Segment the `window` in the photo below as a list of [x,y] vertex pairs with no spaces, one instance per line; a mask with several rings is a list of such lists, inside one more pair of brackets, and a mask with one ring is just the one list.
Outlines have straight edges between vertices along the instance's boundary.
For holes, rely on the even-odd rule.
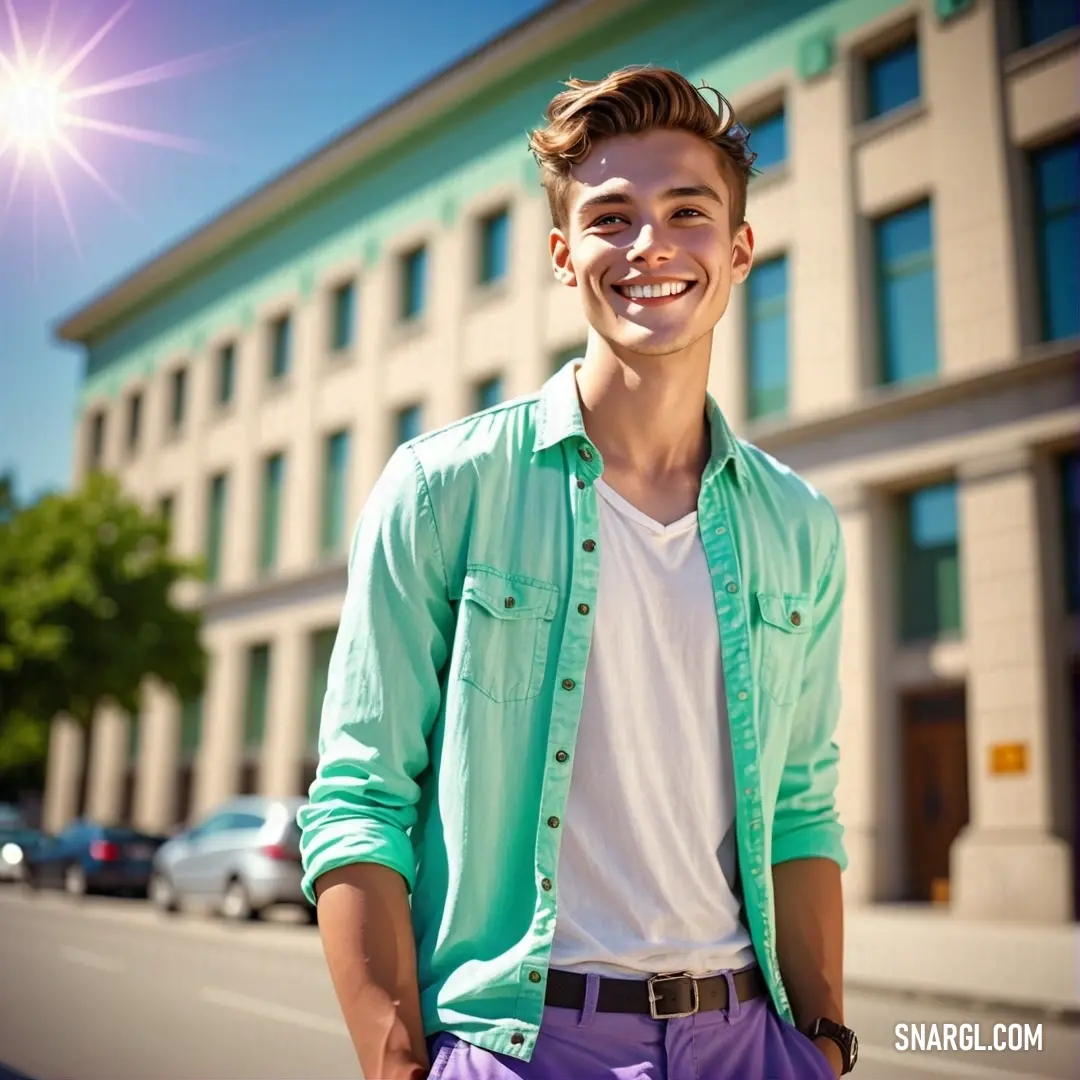
[[137,714],[129,717],[128,736],[128,763],[133,764],[137,763],[140,749],[141,725],[141,716]]
[[958,633],[961,628],[957,494],[955,484],[949,482],[916,490],[905,497],[901,505],[902,547],[900,595],[901,639],[906,642],[935,639],[944,635]]
[[141,435],[141,428],[143,397],[142,393],[137,391],[129,397],[128,406],[127,446],[130,452],[137,448]]
[[220,406],[228,405],[233,400],[235,385],[235,371],[236,349],[235,344],[230,342],[220,348],[217,358],[216,396],[216,403]]
[[781,109],[764,117],[756,123],[751,125],[750,147],[757,155],[755,167],[763,172],[783,164],[787,158],[786,121],[785,110]]
[[504,210],[484,218],[480,225],[479,282],[483,285],[492,284],[505,278],[508,270],[509,242],[509,213]]
[[880,377],[884,383],[901,383],[935,374],[938,368],[936,294],[930,202],[923,203],[880,220],[875,224],[875,239],[878,289],[879,345],[881,364]]
[[265,736],[268,706],[268,697],[271,662],[271,648],[268,643],[253,645],[249,650],[244,721],[244,749],[249,751],[261,748]]
[[163,495],[158,500],[158,514],[169,531],[171,537],[174,520],[174,509],[175,505],[174,496],[170,495]]
[[422,428],[422,411],[420,405],[415,405],[403,409],[399,412],[397,422],[397,439],[398,445],[405,443],[421,434]]
[[181,705],[180,720],[180,739],[181,757],[190,758],[197,754],[201,740],[203,712],[203,701],[201,696],[184,701]]
[[353,343],[355,309],[355,290],[354,283],[348,282],[337,287],[333,293],[332,304],[331,349],[336,352],[347,349]]
[[207,579],[211,584],[220,581],[226,513],[228,478],[226,474],[220,474],[213,477],[210,483],[207,520],[206,556],[206,569]]
[[169,421],[171,430],[176,433],[183,427],[186,409],[187,383],[187,368],[178,368],[173,371],[170,380],[170,406]]
[[1080,334],[1080,139],[1073,137],[1067,141],[1039,150],[1032,155],[1033,190],[1035,209],[1035,226],[1040,294],[1042,340],[1056,340]]
[[275,567],[277,561],[285,464],[284,455],[279,453],[267,458],[264,465],[258,559],[258,568],[261,573],[267,573]]
[[275,381],[283,379],[289,374],[291,359],[291,318],[287,315],[275,320],[271,325],[270,380]]
[[1065,590],[1066,610],[1070,613],[1080,613],[1080,452],[1072,452],[1061,459],[1060,470],[1063,530],[1063,558],[1065,574]]
[[789,350],[788,315],[788,263],[786,255],[762,263],[751,270],[747,285],[747,355],[748,415],[752,419],[781,415],[787,410]]
[[309,663],[307,744],[309,751],[313,753],[317,751],[323,704],[328,684],[330,661],[337,634],[337,627],[314,632],[310,640]]
[[401,305],[401,316],[404,321],[410,321],[419,318],[424,311],[425,305],[427,250],[422,246],[404,255],[402,259]]
[[568,363],[574,360],[582,359],[585,355],[587,346],[587,342],[582,342],[558,351],[552,357],[552,373],[556,372],[560,370]]
[[868,59],[866,63],[866,98],[868,119],[879,117],[919,99],[920,87],[918,44],[914,38]]
[[480,383],[476,388],[477,404],[477,410],[483,410],[502,402],[502,381],[500,377],[494,377]]
[[98,411],[93,416],[90,423],[89,458],[89,467],[91,471],[99,469],[103,461],[105,448],[106,418],[104,411]]
[[1020,0],[1019,10],[1022,47],[1026,47],[1038,44],[1074,27],[1080,26],[1080,4],[1075,0]]
[[341,551],[345,535],[347,494],[347,481],[350,445],[349,431],[340,431],[325,438],[324,452],[320,550],[323,555],[335,554]]

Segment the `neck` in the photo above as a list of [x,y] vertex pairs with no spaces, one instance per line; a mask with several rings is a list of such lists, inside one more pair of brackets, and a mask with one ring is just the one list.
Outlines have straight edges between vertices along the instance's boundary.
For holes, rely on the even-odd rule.
[[646,480],[689,471],[700,477],[710,454],[710,436],[705,410],[712,337],[710,333],[681,354],[666,356],[617,355],[607,342],[591,334],[585,360],[575,373],[585,429],[607,465],[633,473]]

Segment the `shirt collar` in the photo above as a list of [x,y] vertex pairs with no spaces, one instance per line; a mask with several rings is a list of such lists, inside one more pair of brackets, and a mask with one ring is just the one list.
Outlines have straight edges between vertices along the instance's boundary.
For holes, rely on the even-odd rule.
[[[537,419],[533,451],[537,453],[567,440],[579,440],[588,446],[596,456],[600,455],[585,431],[577,389],[575,373],[581,362],[581,357],[568,362],[545,383],[540,392],[536,415]],[[711,455],[702,482],[708,482],[728,465],[732,465],[738,482],[745,487],[749,487],[749,472],[741,444],[732,431],[714,397],[706,392],[706,415],[710,425]]]

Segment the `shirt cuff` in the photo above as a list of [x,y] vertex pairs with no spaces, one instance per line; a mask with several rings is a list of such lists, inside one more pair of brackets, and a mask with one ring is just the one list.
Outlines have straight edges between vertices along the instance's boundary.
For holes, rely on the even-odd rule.
[[405,833],[392,825],[375,821],[353,819],[339,822],[327,823],[304,835],[301,846],[303,868],[302,891],[312,905],[316,903],[314,885],[316,880],[325,873],[343,866],[358,863],[376,863],[396,871],[402,876],[411,894],[415,883],[415,857],[410,839]]

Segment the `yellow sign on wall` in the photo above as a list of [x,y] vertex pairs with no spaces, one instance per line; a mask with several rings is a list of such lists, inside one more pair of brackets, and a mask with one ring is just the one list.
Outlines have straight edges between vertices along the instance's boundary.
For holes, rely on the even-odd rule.
[[992,745],[990,749],[990,771],[992,775],[1025,774],[1028,770],[1028,744],[1024,742],[1002,743]]

